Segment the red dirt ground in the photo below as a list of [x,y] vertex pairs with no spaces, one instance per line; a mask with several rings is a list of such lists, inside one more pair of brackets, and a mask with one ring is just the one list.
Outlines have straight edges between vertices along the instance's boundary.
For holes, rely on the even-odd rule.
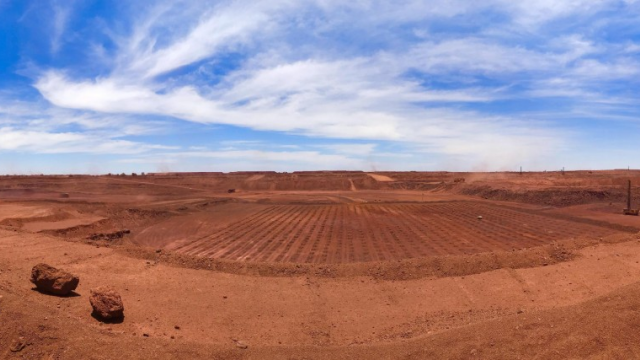
[[443,202],[424,204],[411,204],[278,205],[266,206],[251,216],[242,218],[207,236],[180,246],[166,245],[167,249],[194,256],[229,259],[237,261],[312,263],[334,263],[399,260],[408,258],[468,254],[500,250],[507,251],[537,246],[568,238],[587,237],[597,238],[615,233],[615,230],[511,210],[497,205],[466,202]]
[[[306,359],[543,358],[640,358],[640,281],[640,218],[621,215],[627,177],[640,185],[640,171],[583,172],[558,173],[417,173],[309,172],[294,173],[168,174],[140,176],[60,176],[0,177],[0,358],[69,359],[155,358]],[[37,293],[28,281],[32,266],[43,261],[81,276],[75,296],[62,298]],[[90,316],[89,288],[109,284],[121,293],[125,306],[125,319],[120,323],[102,323]],[[640,192],[634,187],[634,204]]]

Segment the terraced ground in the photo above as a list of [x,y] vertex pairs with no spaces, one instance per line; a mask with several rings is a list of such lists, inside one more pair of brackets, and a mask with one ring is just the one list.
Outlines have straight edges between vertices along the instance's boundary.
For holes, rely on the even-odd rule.
[[591,224],[529,212],[488,203],[471,201],[454,201],[420,204],[399,203],[391,204],[271,205],[250,216],[238,220],[209,235],[186,244],[180,244],[171,249],[181,253],[203,257],[256,262],[325,263],[341,263],[395,260],[418,257],[470,254],[498,250],[512,250],[533,247],[560,240],[579,237],[600,237],[614,234],[616,230]]

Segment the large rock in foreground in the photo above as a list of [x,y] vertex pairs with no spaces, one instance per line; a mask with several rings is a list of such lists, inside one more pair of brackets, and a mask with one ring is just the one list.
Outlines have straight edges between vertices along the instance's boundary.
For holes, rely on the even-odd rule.
[[42,292],[58,295],[67,295],[72,291],[76,289],[79,283],[79,278],[76,276],[43,263],[41,263],[33,267],[30,281],[35,284],[38,290]]
[[114,320],[123,318],[123,313],[124,309],[121,297],[114,289],[108,286],[103,286],[90,290],[90,302],[93,308],[94,315],[104,320]]

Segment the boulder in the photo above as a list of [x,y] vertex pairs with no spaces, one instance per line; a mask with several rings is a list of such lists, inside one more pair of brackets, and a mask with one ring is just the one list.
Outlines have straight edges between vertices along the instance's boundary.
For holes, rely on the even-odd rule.
[[35,284],[38,290],[42,292],[58,295],[67,295],[72,291],[76,289],[79,283],[79,278],[76,276],[62,270],[57,269],[44,263],[41,263],[33,267],[30,281]]
[[124,309],[121,297],[112,287],[106,286],[102,286],[91,290],[90,291],[91,294],[89,299],[93,309],[93,314],[99,318],[105,320],[110,320],[121,319],[124,315],[123,313]]

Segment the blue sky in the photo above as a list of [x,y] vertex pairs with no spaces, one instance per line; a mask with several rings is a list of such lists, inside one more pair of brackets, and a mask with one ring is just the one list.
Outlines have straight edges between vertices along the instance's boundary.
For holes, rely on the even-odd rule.
[[352,169],[365,170],[518,170],[590,169],[640,167],[638,148],[640,135],[640,0],[583,0],[518,2],[509,0],[465,1],[448,0],[418,1],[196,1],[0,0],[0,173],[95,173],[118,172]]

